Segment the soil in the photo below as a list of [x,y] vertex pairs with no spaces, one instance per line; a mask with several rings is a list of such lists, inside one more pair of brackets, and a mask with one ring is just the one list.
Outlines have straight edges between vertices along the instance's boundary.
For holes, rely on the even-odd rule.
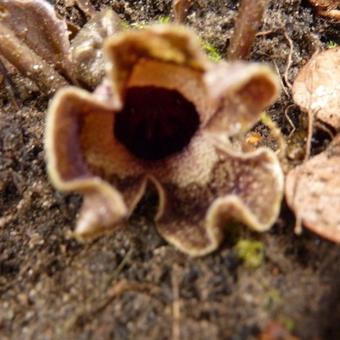
[[[70,236],[81,201],[80,196],[58,193],[49,183],[45,169],[43,142],[45,113],[49,100],[41,94],[32,83],[24,79],[14,69],[8,69],[17,90],[16,99],[19,109],[4,86],[0,86],[0,298],[0,339],[7,339],[223,339],[256,339],[272,324],[302,339],[340,339],[340,248],[304,230],[301,236],[294,233],[294,217],[283,202],[281,216],[270,232],[259,235],[244,231],[229,237],[218,251],[202,258],[190,258],[163,241],[155,230],[152,217],[152,198],[145,199],[129,222],[115,234],[84,245],[78,243]],[[292,102],[289,86],[300,68],[318,49],[325,49],[332,42],[339,43],[339,25],[316,15],[308,2],[299,0],[271,1],[260,34],[257,38],[250,59],[269,63],[278,69],[283,80],[284,90],[279,100],[268,111],[283,133],[289,149],[286,167],[291,167],[302,161],[306,132],[306,115],[293,105],[288,112],[295,129],[287,120],[284,112]],[[197,0],[191,9],[186,22],[223,55],[227,49],[239,1],[229,0]],[[93,2],[97,7],[110,6],[128,23],[157,20],[162,16],[169,16],[171,8],[170,0],[140,1],[99,0]],[[241,239],[260,241],[266,254],[258,267],[249,267],[239,258],[235,245]],[[85,24],[86,18],[77,7],[66,7],[63,0],[56,3],[59,14],[80,25]],[[314,134],[312,153],[320,152],[328,141],[326,133]],[[292,63],[287,66],[290,50]],[[257,131],[267,130],[258,124]]]

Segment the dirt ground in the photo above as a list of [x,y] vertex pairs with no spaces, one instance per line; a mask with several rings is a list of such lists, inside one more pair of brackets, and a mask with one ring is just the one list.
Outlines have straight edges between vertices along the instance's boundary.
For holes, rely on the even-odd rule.
[[[45,170],[43,143],[44,122],[48,99],[40,94],[32,84],[11,69],[11,76],[19,92],[17,98],[20,108],[16,108],[4,86],[0,86],[0,331],[0,339],[234,339],[257,339],[268,326],[279,323],[281,328],[302,339],[340,339],[340,248],[304,230],[299,236],[294,233],[294,217],[284,203],[280,217],[270,232],[259,235],[244,231],[229,237],[218,251],[206,257],[194,259],[184,255],[163,241],[155,230],[152,218],[152,198],[145,199],[127,225],[114,234],[85,245],[79,244],[68,235],[74,224],[81,197],[56,192],[49,182]],[[325,49],[333,43],[339,43],[339,26],[329,20],[316,16],[308,2],[299,0],[284,0],[271,2],[252,53],[251,59],[268,62],[281,73],[284,89],[279,100],[268,111],[280,127],[288,143],[288,167],[298,164],[302,159],[307,117],[296,107],[291,107],[288,113],[296,129],[291,135],[292,127],[285,116],[285,111],[292,102],[289,87],[300,67],[319,49]],[[189,13],[187,23],[223,55],[226,51],[237,11],[238,0],[197,0]],[[99,0],[94,3],[98,8],[109,5],[128,23],[157,20],[162,16],[170,16],[170,0],[140,1]],[[239,256],[234,245],[241,239],[261,241],[264,251],[264,260],[255,268],[248,268]],[[64,8],[64,0],[59,0],[56,5],[60,14],[79,24],[84,24],[85,18],[77,8]],[[321,152],[327,140],[325,134],[318,132],[313,139],[313,153]],[[287,65],[291,51],[291,63]]]

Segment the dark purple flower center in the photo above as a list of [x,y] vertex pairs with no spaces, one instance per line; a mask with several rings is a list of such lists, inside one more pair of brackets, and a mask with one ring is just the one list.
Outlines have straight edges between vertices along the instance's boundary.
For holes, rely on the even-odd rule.
[[128,148],[130,152],[139,158],[146,160],[158,160],[180,151],[187,146],[199,126],[199,116],[193,104],[182,96],[178,91],[151,86],[144,87],[132,87],[127,90],[124,107],[121,111],[117,113],[114,128],[114,133],[117,139]]

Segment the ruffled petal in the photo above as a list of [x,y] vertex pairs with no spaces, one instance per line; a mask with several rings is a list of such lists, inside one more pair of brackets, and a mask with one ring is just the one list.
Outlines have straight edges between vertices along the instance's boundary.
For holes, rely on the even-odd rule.
[[234,135],[248,130],[259,120],[261,112],[277,98],[279,93],[279,84],[278,79],[274,72],[266,65],[256,63],[235,62],[231,63],[223,63],[217,64],[205,73],[205,81],[208,93],[208,99],[213,103],[215,110],[213,115],[205,128],[215,132],[221,132],[228,135]]
[[[156,219],[158,229],[161,235],[171,243],[184,252],[194,256],[200,256],[215,250],[223,239],[224,231],[232,221],[242,222],[252,229],[260,232],[268,230],[275,221],[279,213],[283,190],[283,174],[278,161],[274,153],[267,149],[259,149],[250,154],[235,154],[225,149],[208,147],[210,141],[204,140],[201,145],[209,153],[202,154],[203,148],[197,150],[196,157],[202,156],[196,163],[206,165],[202,174],[196,176],[199,171],[194,165],[191,169],[178,165],[177,172],[175,166],[170,174],[155,175],[159,180],[152,179],[158,189],[160,200],[160,205]],[[215,162],[210,153],[215,153]],[[203,163],[208,156],[210,157],[207,163]],[[194,157],[194,152],[189,156]],[[181,174],[182,170],[187,173]]]
[[95,97],[82,90],[74,88],[66,88],[58,92],[51,105],[48,114],[45,141],[48,172],[52,182],[57,188],[63,191],[77,191],[84,195],[84,202],[75,232],[77,237],[81,239],[88,239],[110,230],[119,222],[130,214],[144,193],[145,187],[145,181],[143,173],[140,169],[133,167],[132,157],[127,152],[113,137],[113,122],[114,116],[112,107],[106,106]]
[[181,26],[167,25],[150,26],[140,31],[126,31],[116,35],[106,41],[105,47],[105,51],[109,62],[107,66],[109,75],[119,95],[120,103],[122,106],[122,99],[129,80],[135,66],[141,59],[151,59],[183,66],[194,69],[198,71],[204,71],[208,66],[209,62],[202,50],[199,42],[195,35],[189,30]]

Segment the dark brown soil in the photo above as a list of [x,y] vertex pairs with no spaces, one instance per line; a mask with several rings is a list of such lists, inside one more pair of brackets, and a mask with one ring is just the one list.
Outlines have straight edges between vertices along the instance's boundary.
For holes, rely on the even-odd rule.
[[[294,235],[294,217],[284,205],[279,220],[270,232],[257,236],[246,231],[228,239],[220,249],[212,255],[196,259],[189,258],[164,242],[156,233],[152,220],[152,199],[146,199],[128,224],[114,235],[102,238],[90,244],[81,245],[68,236],[72,229],[81,200],[77,195],[64,195],[55,191],[48,181],[45,169],[43,142],[44,121],[48,100],[36,90],[30,91],[31,85],[11,69],[13,79],[19,92],[17,100],[21,106],[18,110],[2,84],[0,91],[0,339],[255,339],[269,325],[276,321],[293,334],[303,339],[340,339],[340,251],[338,247],[304,230],[301,236]],[[307,1],[293,0],[271,1],[261,32],[268,32],[257,37],[251,59],[264,61],[276,65],[282,76],[285,72],[290,48],[289,39],[293,42],[292,63],[288,71],[288,82],[292,82],[298,70],[318,48],[326,48],[329,42],[339,40],[339,26],[315,15]],[[228,0],[198,0],[191,10],[186,22],[224,55],[233,27],[238,1]],[[170,13],[170,0],[141,1],[97,0],[97,8],[109,5],[128,23],[155,20]],[[237,255],[234,246],[239,239],[252,239],[262,241],[265,251],[265,259],[258,268],[248,269]],[[291,154],[289,166],[300,162],[305,135],[306,117],[296,107],[292,107],[289,114],[297,130],[288,141]],[[285,110],[291,103],[289,85],[283,77],[285,89],[280,99],[269,111],[286,137],[292,129],[284,115]],[[80,24],[85,23],[85,17],[76,7],[64,9],[64,2],[60,0],[57,4],[59,13]],[[313,142],[314,153],[323,145],[323,139],[317,134]]]

